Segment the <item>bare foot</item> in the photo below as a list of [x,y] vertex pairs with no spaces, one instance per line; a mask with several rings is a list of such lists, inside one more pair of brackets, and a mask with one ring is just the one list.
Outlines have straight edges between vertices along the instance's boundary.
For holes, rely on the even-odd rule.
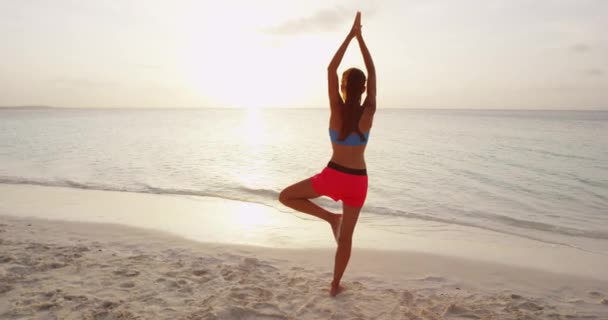
[[338,242],[342,218],[342,215],[340,214],[334,214],[332,221],[330,223],[335,240]]
[[336,286],[332,285],[330,291],[330,296],[333,297],[337,296],[339,294],[345,290],[345,288],[343,286],[339,285]]

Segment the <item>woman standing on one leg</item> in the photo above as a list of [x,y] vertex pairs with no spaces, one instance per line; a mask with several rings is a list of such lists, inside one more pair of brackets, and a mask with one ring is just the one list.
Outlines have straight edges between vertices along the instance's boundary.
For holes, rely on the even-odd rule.
[[[328,67],[328,90],[330,105],[329,133],[333,152],[330,162],[319,174],[290,186],[281,192],[279,199],[283,204],[298,211],[318,217],[329,223],[338,244],[335,259],[333,280],[331,284],[330,295],[334,296],[343,291],[340,282],[349,260],[352,246],[352,237],[359,214],[366,198],[368,183],[364,153],[368,141],[376,106],[376,78],[374,65],[361,33],[361,16],[358,12],[351,30],[331,61]],[[337,69],[351,40],[357,38],[368,74],[366,99],[361,103],[362,95],[366,90],[366,75],[359,69],[351,68],[343,72],[340,84],[337,75]],[[343,214],[336,214],[325,210],[308,199],[327,196],[336,201],[343,200]]]

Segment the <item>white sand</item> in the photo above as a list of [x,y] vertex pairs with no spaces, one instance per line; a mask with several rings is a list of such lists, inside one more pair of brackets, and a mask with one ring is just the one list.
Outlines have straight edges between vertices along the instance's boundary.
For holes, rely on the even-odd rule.
[[162,233],[116,225],[79,223],[0,216],[0,319],[608,319],[607,283],[528,270],[418,254],[392,253],[362,250],[355,252],[344,282],[347,290],[336,298],[327,297],[327,288],[331,278],[331,252],[327,250],[276,250],[248,247],[202,244]]
[[[332,277],[333,249],[282,249],[197,242],[159,231],[112,224],[55,220],[59,211],[89,220],[92,212],[76,211],[66,198],[55,198],[55,203],[40,207],[39,199],[22,197],[8,206],[8,199],[0,206],[0,238],[0,319],[603,319],[608,319],[608,281],[589,276],[557,273],[522,267],[421,253],[371,250],[356,248],[343,280],[347,290],[336,298],[329,298],[327,289]],[[225,206],[214,207],[217,215],[230,214],[230,204],[227,200]],[[130,194],[100,196],[106,201],[121,201]],[[29,215],[40,216],[39,210],[47,211],[53,220],[25,217]],[[99,213],[113,207],[96,204],[89,209]],[[231,237],[241,237],[247,228],[256,229],[250,225],[237,230]],[[202,220],[190,228],[212,229]],[[276,238],[286,237],[285,232],[276,232]],[[148,210],[151,204],[140,204]],[[319,230],[324,236],[329,230]],[[176,208],[183,204],[177,199]]]

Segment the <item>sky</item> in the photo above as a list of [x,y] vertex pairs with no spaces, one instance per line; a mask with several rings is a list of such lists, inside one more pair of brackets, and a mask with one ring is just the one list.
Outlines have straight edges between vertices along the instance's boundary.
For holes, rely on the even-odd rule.
[[[317,0],[295,1],[273,0],[111,0],[0,0],[0,106],[45,106],[94,108],[157,107],[247,107],[327,107],[327,65],[349,30],[357,9],[362,12],[363,36],[376,64],[378,107],[494,109],[608,109],[608,0],[351,0],[339,1]],[[338,71],[354,66],[365,70],[357,43],[352,42]]]

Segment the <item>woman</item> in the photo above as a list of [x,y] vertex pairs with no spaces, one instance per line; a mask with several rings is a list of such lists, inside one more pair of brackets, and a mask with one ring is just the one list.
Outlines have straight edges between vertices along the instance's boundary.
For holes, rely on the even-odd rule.
[[[321,218],[330,224],[337,243],[333,279],[330,290],[330,296],[335,296],[343,290],[340,283],[350,257],[354,229],[361,209],[366,198],[368,182],[364,154],[376,107],[376,80],[374,64],[361,34],[361,15],[358,11],[354,23],[349,33],[328,66],[328,90],[330,105],[329,133],[333,151],[331,159],[326,168],[320,173],[310,178],[289,186],[281,192],[279,199],[283,204],[295,210]],[[362,94],[366,91],[365,74],[354,67],[343,72],[340,86],[338,80],[337,69],[350,42],[354,37],[358,42],[368,74],[366,100],[361,104]],[[308,199],[326,195],[335,201],[343,200],[343,214],[334,214],[320,207]]]

